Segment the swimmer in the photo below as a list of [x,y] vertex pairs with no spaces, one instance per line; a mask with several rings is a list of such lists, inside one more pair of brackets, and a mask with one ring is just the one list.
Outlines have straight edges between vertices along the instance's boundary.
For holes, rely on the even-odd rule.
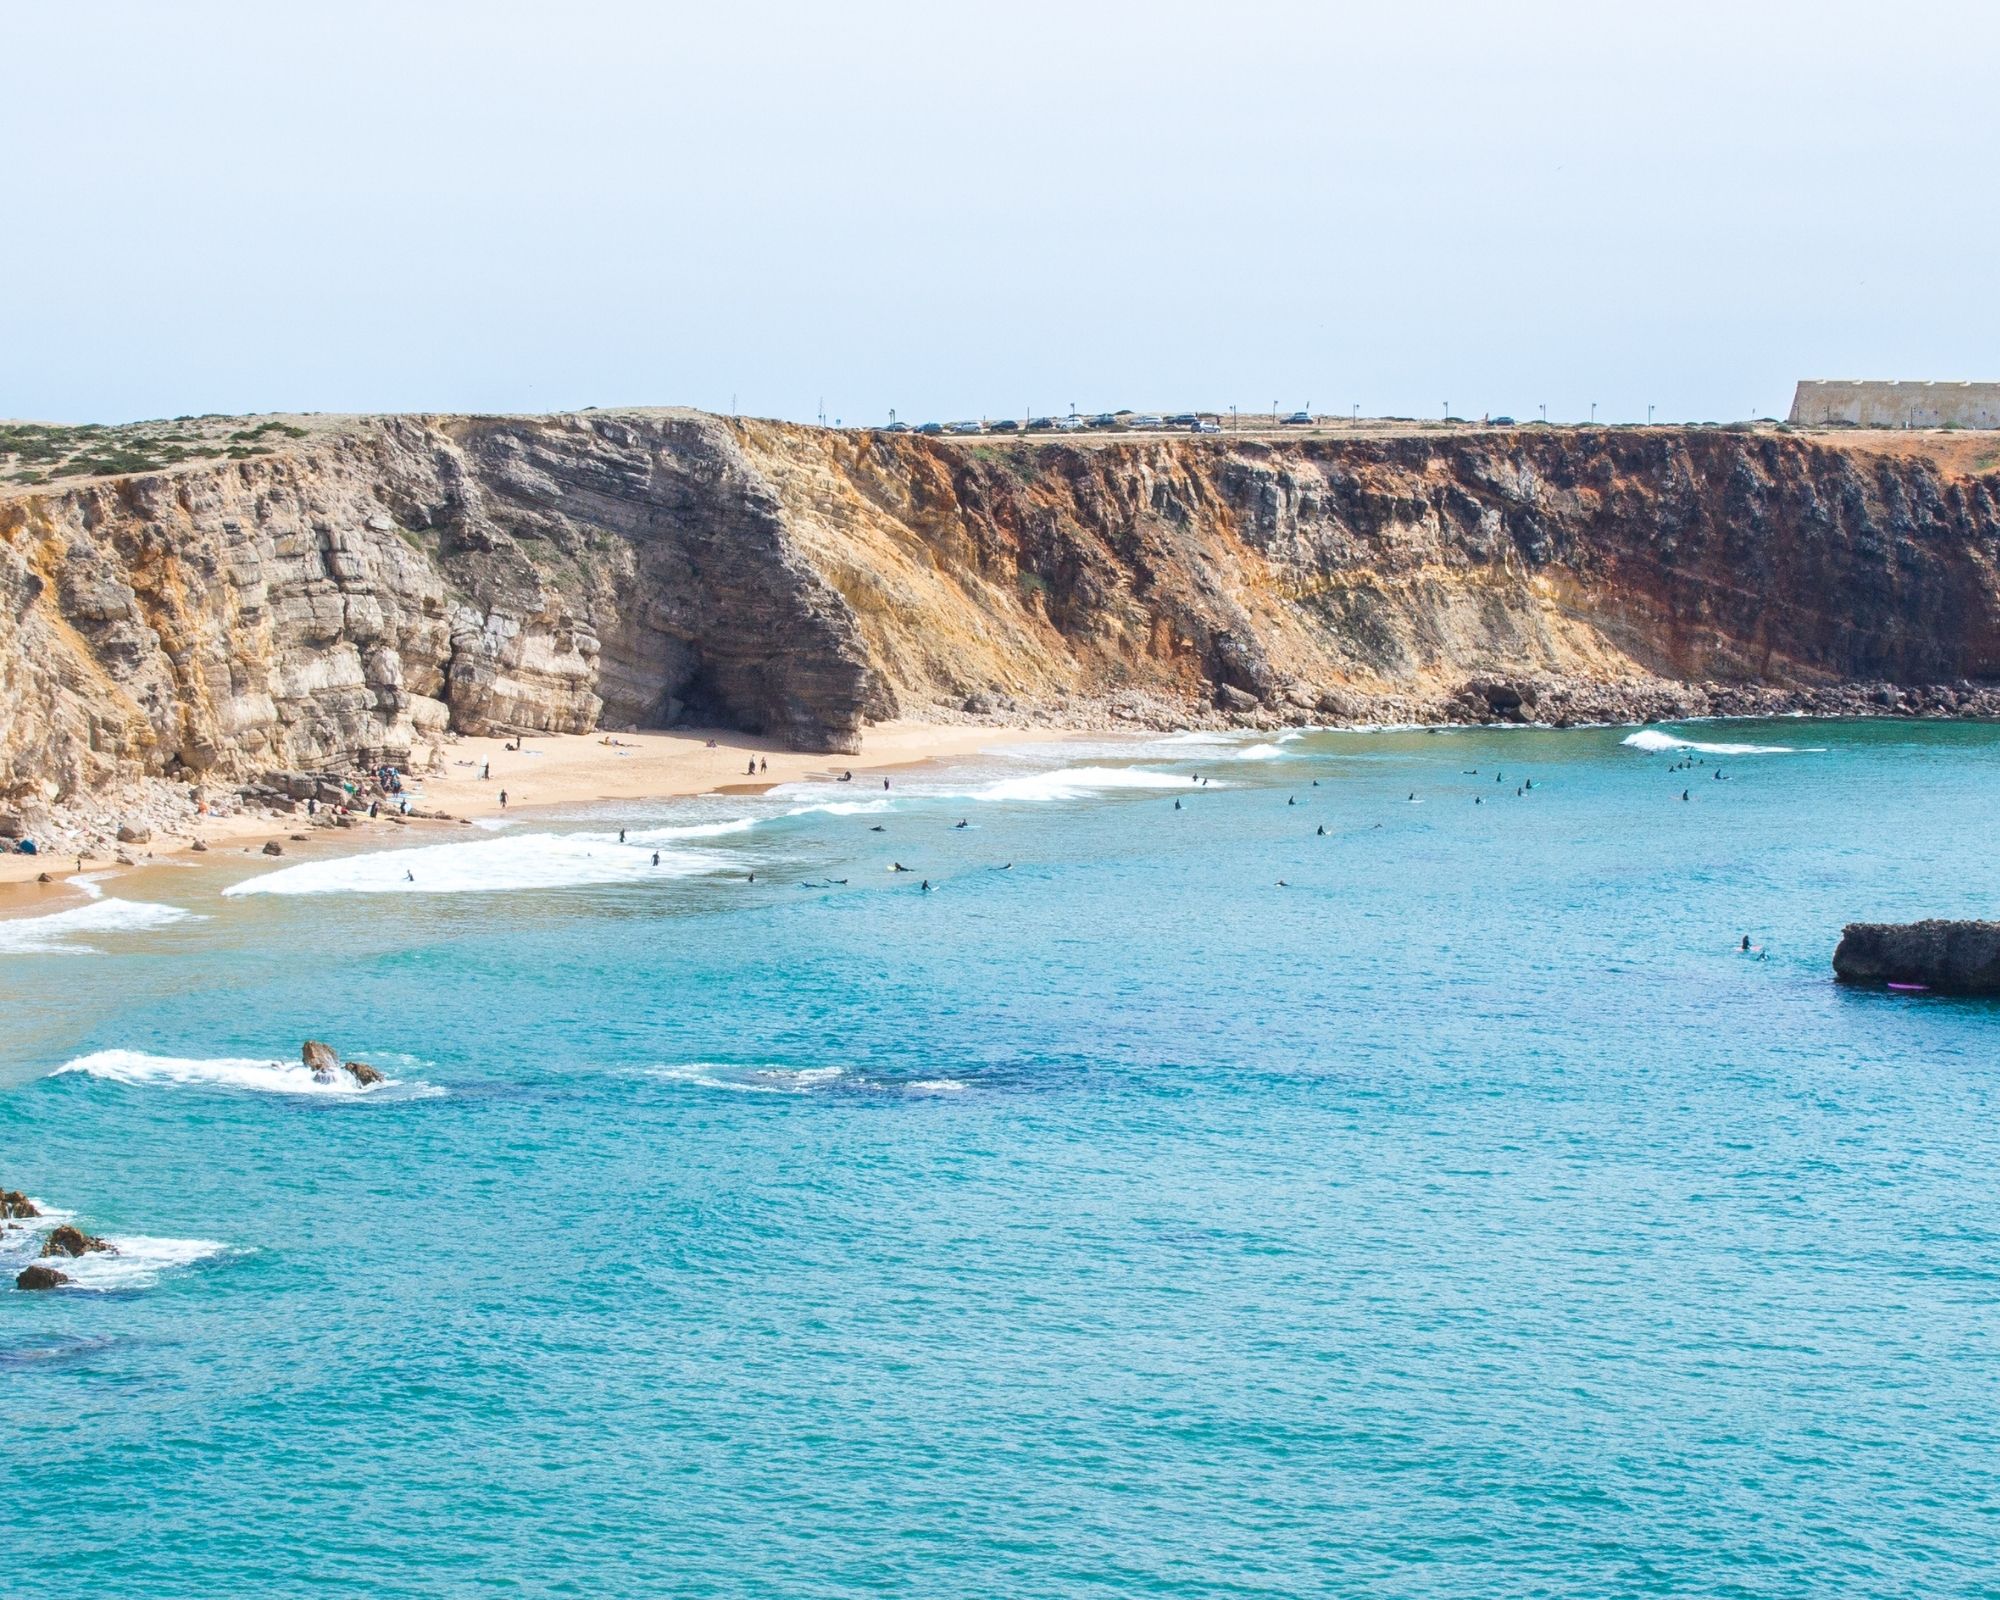
[[1296,796],[1292,797],[1288,797],[1288,806],[1296,806]]
[[1323,824],[1317,828],[1317,836],[1324,837],[1326,832]]
[[890,780],[886,776],[883,781],[883,787],[886,792],[890,787]]
[[658,851],[654,851],[652,855],[652,865],[656,867],[660,864],[660,855]]
[[755,883],[755,873],[753,871],[747,874],[747,883]]
[[965,829],[970,825],[967,819],[962,819],[955,824],[955,829]]
[[893,873],[906,873],[913,870],[903,865],[899,862],[894,862],[889,870]]
[[405,881],[413,883],[414,879],[413,872],[407,869],[406,868]]
[[1286,880],[1281,879],[1276,881],[1276,886],[1281,887],[1289,887],[1289,882]]
[[1533,782],[1531,778],[1526,780],[1525,779],[1524,788],[1531,791],[1533,787]]
[[873,825],[869,831],[878,832],[885,832],[887,828],[883,825]]
[[1176,799],[1173,804],[1173,809],[1179,811],[1183,809],[1180,800]]
[[1690,800],[1690,790],[1684,789],[1681,799],[1685,802]]
[[1316,779],[1311,780],[1311,786],[1315,787],[1319,787],[1319,780],[1315,778]]

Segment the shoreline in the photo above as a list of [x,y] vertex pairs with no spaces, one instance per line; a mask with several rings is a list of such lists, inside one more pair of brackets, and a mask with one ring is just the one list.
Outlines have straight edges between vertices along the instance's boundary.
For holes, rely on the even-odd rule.
[[[900,719],[871,726],[865,749],[852,755],[794,751],[760,736],[716,728],[530,735],[519,741],[503,736],[452,736],[435,747],[432,770],[411,773],[411,798],[423,815],[367,817],[364,810],[335,825],[326,806],[316,815],[263,811],[183,818],[143,844],[120,845],[114,855],[86,853],[79,869],[74,853],[0,856],[0,920],[84,903],[95,896],[71,881],[87,877],[94,886],[202,854],[261,854],[265,843],[341,846],[309,856],[382,848],[403,833],[432,844],[483,818],[525,817],[588,804],[669,800],[705,795],[760,794],[781,784],[838,778],[843,772],[877,775],[1014,746],[1192,731],[1255,736],[1283,732],[1432,733],[1455,731],[1558,731],[1742,721],[1800,722],[1901,720],[1992,725],[1996,717],[1903,707],[1803,709],[1794,702],[1780,709],[1715,710],[1619,717],[1413,718],[1409,720],[1321,721],[1307,714],[1212,717],[1168,727],[1149,719],[1020,723]],[[292,849],[269,860],[294,860]]]
[[[1078,736],[1071,730],[897,720],[869,728],[867,749],[854,755],[798,752],[758,736],[716,729],[530,736],[515,750],[511,738],[466,735],[439,746],[440,769],[410,775],[413,804],[433,815],[370,819],[359,813],[346,825],[329,825],[303,811],[189,818],[185,830],[119,849],[130,861],[87,854],[80,870],[74,853],[0,856],[0,920],[35,910],[60,910],[93,898],[71,881],[86,876],[93,886],[198,855],[261,855],[264,843],[336,844],[356,850],[378,848],[408,834],[433,843],[482,818],[525,816],[600,802],[669,800],[711,794],[760,793],[783,783],[837,779],[844,772],[882,774],[1015,745],[1058,742]],[[746,769],[752,759],[761,764],[755,776]],[[288,848],[273,865],[294,859]]]

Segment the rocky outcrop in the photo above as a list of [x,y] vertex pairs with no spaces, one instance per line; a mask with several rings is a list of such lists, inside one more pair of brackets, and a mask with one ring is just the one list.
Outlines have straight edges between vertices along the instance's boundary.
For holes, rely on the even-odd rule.
[[1537,429],[1300,439],[945,440],[651,411],[514,418],[390,417],[319,423],[266,456],[0,494],[0,799],[11,813],[148,774],[197,784],[411,763],[447,733],[718,723],[771,734],[806,748],[853,749],[867,723],[902,710],[1060,720],[1085,702],[1145,722],[1353,715],[1429,720],[1573,720],[1802,709],[1954,715],[2000,710],[2000,479],[1775,432]]
[[17,1274],[16,1283],[17,1289],[28,1291],[51,1290],[72,1281],[68,1275],[54,1268],[39,1264],[29,1264]]
[[40,1216],[39,1210],[22,1191],[0,1191],[0,1219],[32,1219]]
[[1906,924],[1851,923],[1844,928],[1832,961],[1836,976],[1842,983],[1879,986],[1890,984],[1917,986],[1952,995],[2000,995],[2000,922],[1932,920]]
[[40,1254],[44,1258],[56,1256],[79,1257],[92,1252],[116,1253],[113,1247],[100,1237],[89,1235],[71,1224],[64,1224],[55,1228],[44,1241]]
[[318,1083],[327,1084],[338,1081],[337,1075],[344,1071],[363,1089],[385,1082],[383,1074],[367,1063],[356,1061],[343,1061],[337,1052],[322,1041],[309,1040],[304,1042],[301,1052],[302,1062]]

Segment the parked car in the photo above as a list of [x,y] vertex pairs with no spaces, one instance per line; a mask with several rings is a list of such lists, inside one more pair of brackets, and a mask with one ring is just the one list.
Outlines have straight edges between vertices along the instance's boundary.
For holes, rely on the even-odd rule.
[[1171,427],[1190,428],[1198,421],[1197,415],[1190,413],[1180,413],[1166,418],[1166,424]]
[[1026,425],[1026,430],[1032,432],[1040,432],[1053,431],[1057,425],[1056,420],[1051,417],[1036,417],[1029,420]]
[[1516,425],[1514,418],[1507,415],[1493,416],[1490,420],[1491,425],[1504,427]]
[[880,431],[892,433],[906,433],[912,431],[909,425],[899,421],[886,424]]
[[1222,431],[1218,422],[1210,420],[1197,418],[1191,425],[1191,431],[1201,434],[1216,434]]
[[1119,426],[1124,419],[1123,414],[1104,413],[1092,416],[1089,420],[1090,427],[1102,429]]
[[968,420],[962,420],[946,424],[944,431],[954,434],[978,434],[982,432],[984,425],[978,421]]
[[1286,416],[1281,419],[1281,425],[1311,425],[1314,419],[1308,410],[1298,410]]
[[999,433],[1010,433],[1019,431],[1021,425],[1011,419],[1000,419],[990,424],[988,431]]
[[918,433],[924,435],[942,435],[945,431],[944,425],[936,422],[927,422],[916,429]]
[[1079,416],[1073,415],[1058,419],[1056,424],[1058,431],[1078,431],[1084,429],[1087,425],[1084,419]]

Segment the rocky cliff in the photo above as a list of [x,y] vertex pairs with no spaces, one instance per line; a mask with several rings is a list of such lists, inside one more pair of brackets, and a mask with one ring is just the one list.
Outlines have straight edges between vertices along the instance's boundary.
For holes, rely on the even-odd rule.
[[55,799],[136,775],[241,777],[263,769],[405,758],[441,733],[714,723],[769,733],[801,746],[851,750],[869,720],[967,706],[1023,718],[1089,707],[1152,721],[1380,714],[1453,717],[1628,715],[1850,703],[1945,712],[1990,710],[2000,667],[2000,479],[1800,435],[1703,429],[1444,431],[1308,439],[1180,437],[960,441],[721,419],[691,412],[590,412],[539,418],[388,417],[315,424],[263,454],[0,491],[0,797]]

